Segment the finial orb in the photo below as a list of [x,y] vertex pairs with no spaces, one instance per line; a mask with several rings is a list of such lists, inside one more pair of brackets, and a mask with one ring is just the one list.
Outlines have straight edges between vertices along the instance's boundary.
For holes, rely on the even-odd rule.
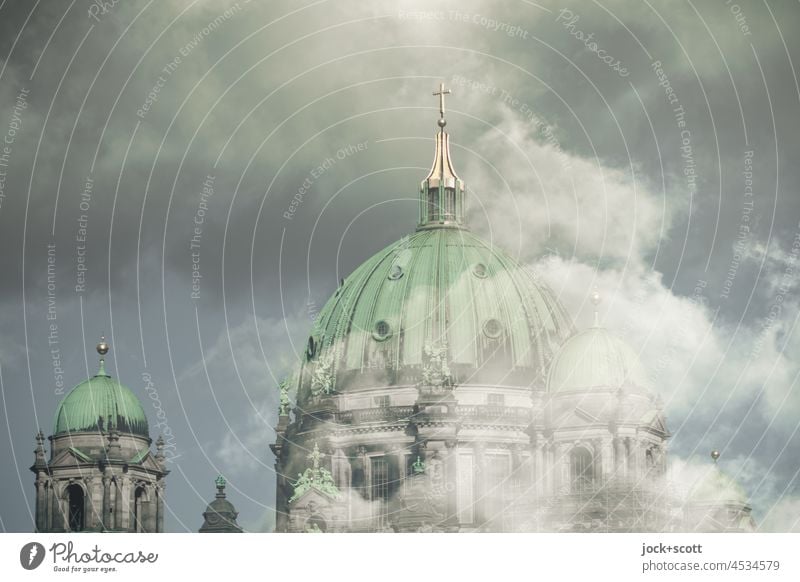
[[97,352],[102,356],[106,355],[110,348],[108,342],[107,344],[103,335],[100,341],[96,347]]
[[437,123],[440,128],[444,128],[446,125],[446,121],[444,118],[440,118]]
[[601,302],[602,298],[597,288],[594,288],[590,296],[592,303],[596,306]]
[[711,454],[710,455],[712,459],[716,462],[719,458],[720,456],[720,452],[717,450],[712,450]]

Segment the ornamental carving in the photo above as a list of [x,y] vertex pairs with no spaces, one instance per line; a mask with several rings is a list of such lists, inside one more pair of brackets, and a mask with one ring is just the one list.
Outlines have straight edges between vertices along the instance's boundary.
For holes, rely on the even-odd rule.
[[422,380],[425,385],[437,388],[452,387],[452,376],[447,361],[447,344],[444,342],[440,344],[427,344],[424,349],[425,358],[426,362],[423,368],[422,375]]
[[313,396],[319,396],[323,394],[330,394],[333,390],[333,376],[332,372],[333,358],[332,353],[328,353],[320,358],[314,370],[311,383],[311,392]]

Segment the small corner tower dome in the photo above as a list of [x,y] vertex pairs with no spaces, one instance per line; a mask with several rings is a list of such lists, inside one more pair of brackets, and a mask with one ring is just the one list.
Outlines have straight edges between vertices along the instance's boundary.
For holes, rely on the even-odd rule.
[[737,481],[719,469],[717,461],[720,455],[716,450],[710,454],[715,463],[707,468],[703,475],[696,481],[689,492],[689,499],[692,504],[725,505],[735,505],[748,506],[748,495]]
[[142,404],[130,389],[108,375],[105,369],[103,356],[108,352],[108,346],[103,339],[96,348],[101,356],[99,370],[94,376],[78,384],[63,398],[56,411],[52,436],[89,431],[107,431],[111,427],[122,433],[128,433],[149,438],[148,422]]
[[[647,390],[650,384],[636,352],[624,340],[599,325],[596,310],[594,326],[574,335],[565,342],[555,356],[550,367],[548,379],[548,391],[552,393],[593,388],[620,388],[624,386],[633,386]],[[599,301],[599,295],[594,291],[592,299],[596,306]]]

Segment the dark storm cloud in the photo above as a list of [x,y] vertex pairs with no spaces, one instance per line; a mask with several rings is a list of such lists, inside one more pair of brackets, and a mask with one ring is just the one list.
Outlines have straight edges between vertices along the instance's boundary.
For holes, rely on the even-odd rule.
[[[561,296],[576,313],[583,306],[597,266],[611,296],[609,320],[624,328],[623,309],[638,303],[623,287],[643,289],[639,310],[665,306],[689,315],[688,329],[660,333],[658,317],[626,332],[644,342],[643,357],[658,366],[660,351],[677,350],[662,377],[667,384],[682,381],[672,368],[704,349],[689,382],[710,382],[711,390],[695,409],[690,385],[677,388],[673,409],[690,416],[675,445],[686,454],[732,439],[726,458],[746,458],[763,435],[748,463],[770,471],[769,495],[757,494],[763,503],[794,499],[796,463],[774,462],[795,428],[793,294],[779,295],[800,218],[797,163],[800,96],[791,63],[800,60],[795,34],[799,11],[794,4],[742,2],[739,20],[725,3],[508,3],[469,2],[261,3],[240,2],[119,2],[104,14],[89,15],[90,1],[78,1],[68,12],[62,2],[6,2],[0,10],[0,136],[7,133],[21,89],[29,92],[11,154],[0,208],[2,371],[12,442],[0,453],[0,463],[24,472],[0,513],[10,531],[31,528],[23,501],[34,490],[25,471],[37,422],[46,432],[59,397],[55,392],[48,314],[48,276],[55,276],[58,342],[67,388],[95,369],[92,346],[101,331],[113,337],[113,370],[145,400],[142,373],[152,374],[182,457],[169,485],[173,518],[167,529],[196,528],[216,472],[231,472],[232,496],[249,528],[263,527],[274,493],[268,442],[273,436],[275,381],[291,369],[312,320],[341,279],[372,254],[414,228],[417,187],[430,161],[437,104],[429,93],[442,80],[454,86],[448,116],[457,166],[471,190],[473,224],[530,264],[555,253],[575,267]],[[712,403],[742,376],[744,385],[724,418],[715,420]],[[80,228],[86,228],[85,290],[76,293]],[[761,338],[766,346],[755,359],[756,374],[733,365]],[[713,346],[679,340],[714,320]],[[745,212],[745,158],[752,150],[753,210]],[[688,179],[683,130],[687,128],[696,192]],[[690,302],[697,280],[705,280],[703,311]],[[762,332],[778,296],[785,310]],[[562,276],[561,263],[543,263],[553,282]],[[755,376],[768,377],[773,368],[779,371],[762,391]],[[55,245],[55,268],[48,272],[48,245]],[[728,333],[737,338],[735,347],[716,343]],[[759,480],[742,473],[751,490]],[[685,108],[680,128],[675,107]],[[760,414],[746,416],[753,401]],[[221,417],[235,430],[222,430]]]

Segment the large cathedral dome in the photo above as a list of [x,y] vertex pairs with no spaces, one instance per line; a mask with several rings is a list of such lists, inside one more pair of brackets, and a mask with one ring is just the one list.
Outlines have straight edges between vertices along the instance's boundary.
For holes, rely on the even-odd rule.
[[347,278],[321,312],[309,341],[307,355],[308,359],[331,360],[337,375],[379,370],[401,382],[405,371],[423,366],[426,347],[446,346],[451,370],[466,382],[479,370],[491,367],[494,362],[501,364],[505,373],[523,370],[537,374],[545,368],[552,353],[572,330],[569,318],[554,294],[508,255],[463,228],[425,228],[377,253]]
[[322,310],[309,337],[301,385],[308,385],[315,379],[328,392],[363,385],[415,384],[431,355],[445,363],[456,384],[491,382],[515,386],[544,385],[544,372],[554,351],[573,331],[571,320],[553,292],[507,254],[468,231],[465,223],[464,184],[455,172],[451,159],[442,106],[433,164],[420,189],[419,221],[416,233],[401,240],[368,259],[347,278]]

